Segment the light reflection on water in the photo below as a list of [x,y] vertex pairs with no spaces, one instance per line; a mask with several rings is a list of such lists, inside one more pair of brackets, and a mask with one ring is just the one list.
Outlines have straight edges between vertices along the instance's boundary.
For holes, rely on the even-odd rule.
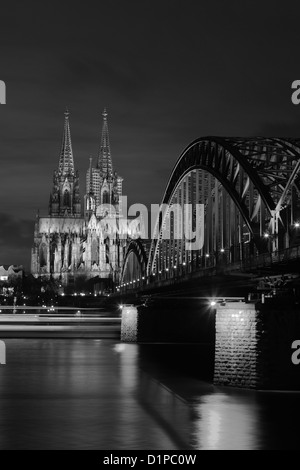
[[237,394],[233,396],[229,396],[225,393],[217,393],[212,395],[202,397],[200,405],[194,405],[198,413],[198,418],[195,422],[195,426],[193,434],[194,442],[195,447],[207,450],[229,449],[242,450],[258,448],[259,426],[259,418],[257,406],[249,395],[246,399]]
[[[299,440],[299,394],[254,392],[214,387],[206,382],[164,369],[157,358],[151,365],[151,351],[155,352],[156,345],[148,346],[146,360],[143,345],[125,344],[111,340],[69,339],[6,339],[7,364],[0,367],[0,449],[205,449],[250,449],[273,448],[297,448]],[[201,368],[201,358],[197,358],[197,366]]]

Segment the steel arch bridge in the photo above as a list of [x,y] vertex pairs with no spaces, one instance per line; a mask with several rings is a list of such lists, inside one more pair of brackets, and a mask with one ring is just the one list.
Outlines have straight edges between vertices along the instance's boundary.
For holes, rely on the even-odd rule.
[[[145,260],[140,264],[141,272],[149,277],[168,278],[178,276],[179,270],[186,271],[200,270],[220,264],[226,265],[238,262],[244,262],[263,253],[275,253],[300,242],[298,234],[300,215],[300,139],[255,137],[250,138],[204,137],[193,141],[182,153],[177,161],[168,181],[162,200],[161,211],[157,219],[148,257],[146,269],[144,273]],[[194,249],[186,249],[191,231],[196,233],[198,229],[202,234],[202,243]],[[202,207],[202,215],[201,224],[197,223],[197,205]],[[122,279],[126,272],[126,255]],[[174,208],[179,209],[180,217],[175,214]],[[132,278],[137,275],[132,271]]]
[[134,288],[138,287],[144,283],[145,279],[146,272],[147,266],[147,256],[146,251],[140,238],[135,240],[131,240],[127,248],[125,256],[121,273],[121,284],[125,286]]

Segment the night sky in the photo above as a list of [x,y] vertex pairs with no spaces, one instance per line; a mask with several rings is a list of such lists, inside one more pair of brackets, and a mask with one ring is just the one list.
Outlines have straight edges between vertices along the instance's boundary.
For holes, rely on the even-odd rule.
[[124,179],[124,193],[128,195],[130,203],[159,203],[172,168],[183,149],[196,138],[207,135],[252,136],[300,136],[300,107],[291,103],[291,83],[300,77],[300,2],[232,1],[113,1],[107,1],[73,3],[69,2],[2,2],[0,17],[0,79],[5,81],[7,89],[7,105],[0,105],[0,264],[22,264],[29,269],[34,222],[37,209],[46,214],[52,182],[53,171],[57,168],[62,134],[65,106],[69,108],[75,166],[79,169],[82,197],[85,190],[85,175],[91,153],[96,159],[100,140],[103,108],[107,106],[111,146],[114,168]]

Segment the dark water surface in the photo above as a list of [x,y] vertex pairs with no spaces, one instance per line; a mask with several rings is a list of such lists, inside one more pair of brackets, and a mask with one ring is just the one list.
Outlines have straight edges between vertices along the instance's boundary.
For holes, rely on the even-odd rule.
[[0,366],[0,449],[163,449],[297,449],[300,445],[300,392],[254,392],[213,386],[210,381],[211,361],[204,349],[196,345],[123,344],[115,340],[71,339],[6,339],[7,364]]

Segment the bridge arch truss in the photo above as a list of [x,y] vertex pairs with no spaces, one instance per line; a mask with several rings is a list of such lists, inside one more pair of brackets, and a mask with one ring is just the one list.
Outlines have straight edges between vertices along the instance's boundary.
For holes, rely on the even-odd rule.
[[[152,240],[147,267],[147,276],[175,276],[177,269],[200,269],[221,264],[240,263],[244,260],[266,252],[272,252],[286,248],[300,240],[296,228],[299,224],[300,212],[299,198],[300,192],[300,139],[264,138],[242,138],[204,137],[192,142],[180,156],[170,176],[162,201],[162,210],[157,220]],[[187,248],[184,225],[188,223],[191,229],[197,229],[197,204],[202,206],[204,219],[202,221],[203,246],[192,250]],[[184,215],[187,206],[193,207],[189,217],[175,218],[172,207],[180,207]],[[165,237],[167,227],[169,236]]]
[[145,280],[147,264],[147,256],[145,248],[140,238],[135,240],[131,240],[127,248],[125,256],[121,274],[120,285],[125,288],[130,289],[136,288],[144,284]]

